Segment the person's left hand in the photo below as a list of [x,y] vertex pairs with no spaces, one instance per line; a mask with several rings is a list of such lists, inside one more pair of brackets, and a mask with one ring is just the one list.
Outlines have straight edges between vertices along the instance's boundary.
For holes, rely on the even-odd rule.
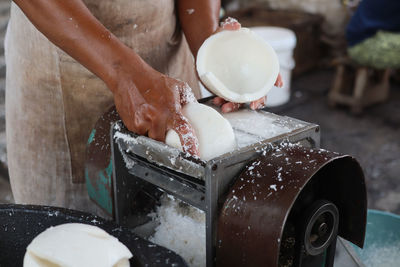
[[[213,100],[213,104],[220,106],[223,113],[226,113],[238,110],[240,108],[243,106],[243,103],[236,103],[227,101],[221,97],[215,97]],[[221,23],[221,26],[217,29],[215,33],[225,30],[238,30],[241,28],[241,24],[235,19],[229,17],[225,21]],[[261,98],[250,103],[250,108],[253,110],[259,109],[265,107],[265,105],[267,97],[265,96]],[[283,86],[283,82],[282,78],[280,74],[279,73],[276,81],[274,85],[278,87],[282,87]]]

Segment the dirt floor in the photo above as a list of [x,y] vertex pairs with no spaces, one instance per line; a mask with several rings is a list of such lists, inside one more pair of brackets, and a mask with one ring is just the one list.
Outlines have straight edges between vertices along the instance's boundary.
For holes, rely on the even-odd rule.
[[[283,107],[272,110],[278,114],[294,117],[302,120],[319,124],[322,130],[322,147],[327,149],[356,157],[360,162],[365,172],[367,180],[369,207],[394,212],[400,214],[400,89],[400,85],[393,82],[391,88],[391,94],[388,102],[368,109],[360,116],[352,116],[346,108],[332,109],[328,107],[326,95],[333,77],[333,70],[317,70],[294,79],[292,87],[293,96],[291,102]],[[0,160],[6,164],[5,140],[4,97],[4,86],[5,68],[3,52],[3,42],[8,16],[9,0],[0,0],[0,139]],[[5,168],[0,170],[0,203],[9,203],[13,201]]]

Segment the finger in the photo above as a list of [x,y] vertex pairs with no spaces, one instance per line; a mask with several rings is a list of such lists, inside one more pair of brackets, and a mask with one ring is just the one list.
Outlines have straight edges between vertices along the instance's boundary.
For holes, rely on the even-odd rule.
[[177,114],[177,115],[174,122],[174,129],[177,133],[179,136],[183,150],[183,151],[195,156],[199,156],[199,149],[198,140],[195,134],[194,130],[188,121],[183,115],[179,114]]
[[250,107],[252,110],[256,110],[264,107],[266,99],[266,97],[263,97],[255,101],[251,102]]
[[166,130],[167,129],[165,120],[164,120],[157,119],[152,121],[151,127],[148,132],[148,137],[155,140],[162,142],[166,141],[165,140]]
[[228,102],[224,99],[220,97],[214,97],[212,101],[214,105],[218,106],[222,106],[224,104]]
[[140,116],[137,116],[138,119],[140,117],[141,124],[146,127],[147,136],[152,139],[159,141],[164,141],[165,138],[167,118],[167,114],[165,113],[161,113],[153,107],[149,105],[143,105],[137,110],[140,111]]
[[276,81],[274,85],[278,87],[283,87],[283,80],[281,74],[279,73]]
[[139,135],[147,135],[149,129],[151,125],[148,119],[143,114],[142,110],[140,108],[133,113],[134,114],[128,114],[131,116],[125,117],[127,116],[122,117],[122,119],[127,129]]
[[242,107],[243,104],[239,103],[235,103],[229,102],[225,104],[223,104],[221,109],[223,113],[227,113],[232,112],[237,110],[241,107]]
[[180,102],[182,106],[188,103],[197,102],[196,98],[191,88],[186,82],[182,82],[179,86],[180,98]]
[[132,132],[138,135],[147,135],[148,129],[149,128],[146,122],[140,121],[139,123],[135,122],[131,122],[125,119],[125,120],[123,119],[124,124],[127,129]]
[[[165,82],[167,87],[172,88],[175,95],[174,95],[177,102],[182,106],[188,103],[193,102],[197,102],[196,97],[195,97],[193,92],[189,85],[187,83],[177,79],[173,79],[167,76],[165,76]],[[179,109],[180,111],[180,107],[176,107]]]
[[221,30],[239,30],[241,28],[241,24],[235,19],[231,17],[228,17],[222,22],[220,26]]

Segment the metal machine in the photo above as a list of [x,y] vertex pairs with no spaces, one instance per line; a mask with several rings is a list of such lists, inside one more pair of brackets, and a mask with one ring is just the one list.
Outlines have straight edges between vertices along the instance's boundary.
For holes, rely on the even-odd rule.
[[111,111],[101,118],[89,140],[86,174],[86,180],[90,196],[120,224],[134,227],[146,222],[146,214],[154,208],[161,193],[166,192],[204,211],[206,215],[206,238],[207,266],[333,266],[337,235],[359,246],[363,246],[367,213],[366,191],[363,173],[357,161],[352,157],[320,149],[320,129],[317,125],[261,111],[244,110],[224,115],[230,122],[234,129],[238,143],[238,149],[206,162],[199,160],[166,145],[143,136],[138,136],[126,130],[115,111]]

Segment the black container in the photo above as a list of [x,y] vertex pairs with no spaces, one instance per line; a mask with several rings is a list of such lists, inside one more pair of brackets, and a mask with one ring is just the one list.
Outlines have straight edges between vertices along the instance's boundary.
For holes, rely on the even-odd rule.
[[187,266],[183,259],[173,252],[165,248],[152,243],[139,237],[129,229],[120,226],[111,221],[108,221],[96,216],[86,213],[67,209],[43,206],[21,205],[5,204],[7,205],[0,205],[0,267],[5,267],[22,266],[26,248],[35,237],[49,227],[67,223],[83,223],[97,226],[119,239],[123,244],[127,246],[133,255],[130,261],[131,266]]

